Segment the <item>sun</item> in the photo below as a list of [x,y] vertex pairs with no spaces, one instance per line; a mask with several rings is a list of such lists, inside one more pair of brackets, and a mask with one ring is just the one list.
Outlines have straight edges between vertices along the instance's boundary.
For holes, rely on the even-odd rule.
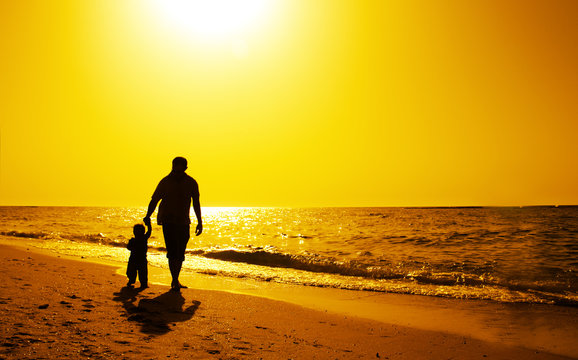
[[178,29],[183,33],[193,35],[205,39],[214,39],[238,36],[254,29],[263,19],[272,0],[154,0],[156,14],[162,17],[168,26]]

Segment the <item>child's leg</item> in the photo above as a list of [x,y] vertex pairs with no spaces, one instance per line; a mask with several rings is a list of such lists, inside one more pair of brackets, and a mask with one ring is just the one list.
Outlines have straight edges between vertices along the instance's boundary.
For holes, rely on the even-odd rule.
[[145,288],[148,287],[148,265],[147,260],[145,260],[140,264],[138,272],[139,279],[141,286],[141,288]]
[[136,282],[137,274],[137,267],[134,261],[129,260],[127,267],[127,271],[126,274],[129,280],[127,284],[129,286],[135,283]]

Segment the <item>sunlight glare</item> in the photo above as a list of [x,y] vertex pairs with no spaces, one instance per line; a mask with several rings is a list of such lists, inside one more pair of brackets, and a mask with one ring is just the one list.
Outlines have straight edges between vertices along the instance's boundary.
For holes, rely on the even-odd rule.
[[267,9],[269,1],[265,0],[155,0],[155,6],[159,13],[169,25],[187,33],[205,38],[219,38],[241,33],[249,30],[255,26],[262,18]]
[[235,57],[239,59],[243,59],[247,57],[249,53],[249,49],[247,43],[243,40],[237,40],[232,42],[232,52]]

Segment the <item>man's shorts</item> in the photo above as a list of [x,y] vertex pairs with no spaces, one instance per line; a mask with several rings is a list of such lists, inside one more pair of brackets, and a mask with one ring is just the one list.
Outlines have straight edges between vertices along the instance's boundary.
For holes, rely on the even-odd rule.
[[190,224],[173,224],[169,223],[162,225],[164,238],[167,251],[167,258],[173,260],[184,261],[185,257],[185,252],[188,241],[190,237]]

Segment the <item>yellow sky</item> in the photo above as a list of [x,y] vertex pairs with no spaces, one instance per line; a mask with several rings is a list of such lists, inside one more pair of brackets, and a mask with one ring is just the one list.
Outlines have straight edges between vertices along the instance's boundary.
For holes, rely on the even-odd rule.
[[7,1],[0,3],[0,36],[2,75],[0,106],[0,205],[146,205],[158,181],[169,171],[173,156],[185,156],[189,161],[189,173],[199,181],[203,206],[374,206],[578,204],[578,1],[563,1],[463,1],[237,0],[233,10],[230,0],[204,12],[182,0],[138,0],[56,1]]

